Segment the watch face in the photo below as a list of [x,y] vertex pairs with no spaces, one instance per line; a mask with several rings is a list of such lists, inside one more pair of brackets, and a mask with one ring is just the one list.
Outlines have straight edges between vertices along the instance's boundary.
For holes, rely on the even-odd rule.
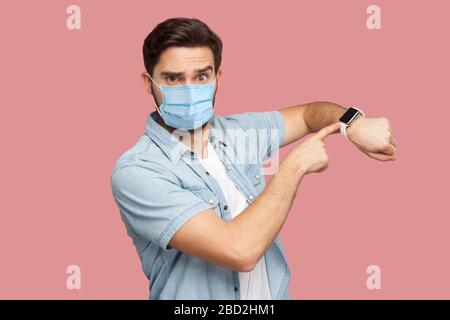
[[359,112],[357,109],[350,107],[342,116],[339,120],[340,121],[345,123],[348,124],[352,121]]

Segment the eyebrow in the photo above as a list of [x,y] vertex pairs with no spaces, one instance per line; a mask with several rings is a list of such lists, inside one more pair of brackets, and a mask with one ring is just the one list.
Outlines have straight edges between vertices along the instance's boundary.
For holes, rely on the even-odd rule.
[[[164,76],[178,76],[183,75],[184,72],[177,72],[163,71],[159,73],[161,74],[159,75]],[[213,71],[213,69],[211,65],[209,65],[205,67],[200,69],[196,69],[194,70],[197,74],[200,73],[210,70]]]

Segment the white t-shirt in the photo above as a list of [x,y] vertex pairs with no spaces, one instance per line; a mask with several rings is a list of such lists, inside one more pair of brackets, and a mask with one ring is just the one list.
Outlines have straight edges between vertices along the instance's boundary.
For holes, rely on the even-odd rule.
[[[242,212],[246,208],[247,203],[245,198],[228,176],[228,175],[223,164],[216,153],[211,143],[208,142],[208,157],[200,160],[203,165],[215,179],[220,187],[224,195],[232,217],[233,218]],[[266,268],[265,258],[264,254],[251,272],[240,272],[239,275],[241,294],[241,300],[253,300],[257,299],[266,300],[272,300],[271,296]]]

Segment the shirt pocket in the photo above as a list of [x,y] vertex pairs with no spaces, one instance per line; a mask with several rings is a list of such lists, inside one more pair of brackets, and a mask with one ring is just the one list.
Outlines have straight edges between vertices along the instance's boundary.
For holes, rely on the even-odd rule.
[[265,184],[265,179],[263,174],[262,167],[258,164],[251,164],[247,166],[246,171],[246,176],[257,192],[257,194],[261,193],[263,191]]
[[214,194],[209,188],[201,186],[197,186],[189,189],[189,190],[208,204],[211,208],[216,210],[218,207],[218,200],[216,196]]

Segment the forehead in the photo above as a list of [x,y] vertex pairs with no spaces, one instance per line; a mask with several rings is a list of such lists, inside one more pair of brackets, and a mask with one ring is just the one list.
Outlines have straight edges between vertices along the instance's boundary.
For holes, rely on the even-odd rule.
[[191,73],[210,64],[214,69],[214,59],[212,50],[206,46],[201,47],[170,47],[161,52],[158,62],[154,68],[154,72],[158,73],[162,71]]

